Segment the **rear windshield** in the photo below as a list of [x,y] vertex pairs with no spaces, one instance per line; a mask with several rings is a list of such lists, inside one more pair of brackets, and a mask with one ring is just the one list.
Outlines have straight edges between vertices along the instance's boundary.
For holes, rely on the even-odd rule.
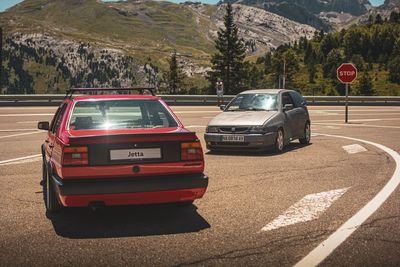
[[240,94],[235,97],[227,107],[225,111],[246,111],[250,110],[257,111],[266,111],[277,110],[277,94],[272,94],[261,93],[257,94]]
[[177,123],[168,110],[157,100],[127,99],[129,100],[111,100],[89,101],[78,101],[75,105],[69,124],[69,129],[73,130],[110,129],[152,128],[159,128],[178,127]]

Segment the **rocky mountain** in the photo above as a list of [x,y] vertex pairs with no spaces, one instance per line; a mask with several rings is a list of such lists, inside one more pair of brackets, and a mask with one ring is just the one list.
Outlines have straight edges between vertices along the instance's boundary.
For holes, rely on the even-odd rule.
[[[239,3],[241,4],[259,7],[298,22],[310,25],[314,27],[328,31],[332,29],[332,26],[329,18],[334,17],[338,14],[344,13],[350,16],[359,16],[365,14],[371,7],[369,0],[223,0],[223,2]],[[326,14],[331,14],[327,16]]]
[[383,20],[384,19],[389,19],[390,15],[393,11],[396,12],[400,12],[400,0],[385,0],[384,4],[380,6],[372,8],[365,14],[358,18],[358,20],[362,23],[367,23],[372,19],[370,18],[375,18],[379,13]]
[[[134,0],[111,2],[103,2],[99,0],[27,0],[0,14],[0,23],[4,30],[6,39],[4,64],[7,87],[12,89],[25,88],[20,93],[39,93],[61,91],[71,86],[116,86],[147,82],[154,83],[159,82],[162,76],[161,71],[167,67],[167,60],[174,49],[178,52],[179,60],[184,67],[185,72],[190,76],[204,75],[209,69],[209,61],[211,53],[215,52],[214,43],[218,29],[223,26],[224,4],[219,6],[189,3],[183,4],[145,0]],[[249,56],[261,54],[284,43],[292,42],[302,36],[311,37],[315,30],[313,27],[295,22],[283,17],[259,8],[237,4],[234,13],[241,37],[245,40],[246,46]]]

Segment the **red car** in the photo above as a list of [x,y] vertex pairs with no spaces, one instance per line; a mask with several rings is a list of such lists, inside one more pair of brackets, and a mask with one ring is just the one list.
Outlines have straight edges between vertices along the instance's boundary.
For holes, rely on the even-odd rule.
[[[204,195],[208,184],[208,178],[204,173],[204,160],[202,146],[196,134],[186,129],[164,101],[153,95],[143,95],[144,88],[127,88],[123,89],[71,89],[54,115],[52,122],[38,122],[38,128],[49,132],[42,147],[43,163],[43,190],[46,207],[49,212],[54,212],[63,207],[80,207],[104,205],[122,205],[179,202],[190,203]],[[74,92],[93,91],[108,91],[124,90],[139,90],[141,95],[95,95],[73,96]]]

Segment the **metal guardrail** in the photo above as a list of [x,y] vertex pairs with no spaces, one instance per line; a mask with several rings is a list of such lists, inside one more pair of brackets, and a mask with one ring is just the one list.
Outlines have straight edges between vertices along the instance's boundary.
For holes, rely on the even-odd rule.
[[[24,106],[59,105],[64,98],[65,94],[49,94],[43,95],[0,95],[0,106]],[[217,95],[158,95],[170,105],[217,105]],[[350,105],[396,105],[400,106],[400,96],[349,96],[349,101]],[[345,96],[304,96],[309,105],[343,105],[345,101]],[[235,95],[226,95],[224,98],[224,103],[228,103]]]

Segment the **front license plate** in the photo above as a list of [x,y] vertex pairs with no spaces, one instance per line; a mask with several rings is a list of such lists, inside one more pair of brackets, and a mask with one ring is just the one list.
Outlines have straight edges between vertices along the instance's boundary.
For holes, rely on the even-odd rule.
[[244,136],[242,135],[223,135],[222,137],[222,141],[225,142],[244,142]]
[[145,148],[143,149],[126,149],[110,150],[110,159],[113,160],[131,160],[150,159],[160,159],[161,157],[161,149],[159,148]]

